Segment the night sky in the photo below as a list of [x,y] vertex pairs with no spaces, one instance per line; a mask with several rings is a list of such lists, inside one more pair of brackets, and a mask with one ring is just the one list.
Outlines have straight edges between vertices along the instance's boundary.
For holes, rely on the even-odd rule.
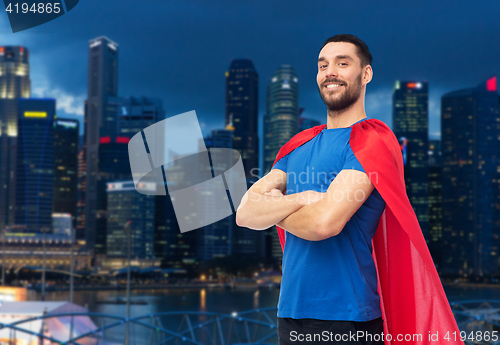
[[429,82],[430,139],[439,138],[440,97],[447,92],[476,85],[500,72],[500,1],[323,1],[319,2],[293,1],[256,1],[82,0],[67,14],[53,21],[13,35],[5,13],[0,16],[0,45],[23,45],[30,50],[32,97],[52,97],[57,99],[57,116],[83,119],[83,105],[87,91],[88,40],[104,35],[119,44],[119,96],[161,97],[168,117],[195,109],[205,135],[212,129],[224,127],[225,97],[225,73],[233,58],[252,58],[259,75],[259,104],[260,128],[265,110],[267,84],[275,70],[282,64],[290,64],[298,74],[300,89],[300,106],[305,108],[303,115],[326,123],[326,109],[319,95],[316,84],[317,62],[320,47],[328,37],[341,33],[355,34],[367,43],[373,56],[373,80],[367,85],[366,112],[368,117],[380,119],[392,127],[391,95],[395,80],[425,80]]

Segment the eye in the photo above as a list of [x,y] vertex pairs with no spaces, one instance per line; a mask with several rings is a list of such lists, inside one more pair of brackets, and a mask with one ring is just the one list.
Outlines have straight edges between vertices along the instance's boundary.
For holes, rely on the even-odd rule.
[[319,68],[322,68],[328,66],[324,64],[325,65],[320,65]]
[[347,63],[339,63],[342,64],[347,65]]

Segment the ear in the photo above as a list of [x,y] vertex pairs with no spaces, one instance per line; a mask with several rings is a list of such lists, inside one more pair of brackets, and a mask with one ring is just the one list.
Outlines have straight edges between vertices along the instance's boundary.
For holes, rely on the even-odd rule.
[[373,71],[371,65],[368,65],[364,67],[362,74],[362,85],[364,85],[368,84],[371,80],[373,76]]

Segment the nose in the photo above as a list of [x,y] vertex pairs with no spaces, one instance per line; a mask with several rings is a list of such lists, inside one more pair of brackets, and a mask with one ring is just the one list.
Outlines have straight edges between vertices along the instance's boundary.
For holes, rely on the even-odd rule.
[[321,86],[329,79],[333,79],[337,80],[338,78],[338,68],[339,67],[334,64],[328,64],[323,71],[322,70],[320,74],[318,74],[319,79],[318,81],[320,86]]
[[337,77],[338,75],[338,69],[336,64],[328,64],[328,65],[325,71],[326,72],[325,75],[326,78],[333,77]]

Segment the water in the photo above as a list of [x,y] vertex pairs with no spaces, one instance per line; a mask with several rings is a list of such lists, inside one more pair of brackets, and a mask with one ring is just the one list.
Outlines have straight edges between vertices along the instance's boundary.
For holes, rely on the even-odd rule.
[[490,286],[472,285],[470,286],[449,286],[445,285],[445,291],[449,302],[457,302],[467,300],[500,300],[500,285],[494,287]]
[[[131,305],[131,316],[137,316],[154,313],[177,311],[192,311],[224,313],[228,314],[252,309],[276,307],[279,296],[279,289],[243,290],[209,289],[166,289],[162,290],[131,290],[131,301],[144,300],[148,305]],[[117,291],[74,291],[74,303],[88,308],[90,312],[125,316],[126,305],[98,304],[97,301],[126,297],[126,290]],[[445,291],[450,302],[485,299],[492,300],[500,300],[500,287],[482,286],[453,286],[445,285]],[[46,301],[61,301],[69,299],[69,292],[47,292]],[[28,300],[41,300],[40,294],[29,290]]]
[[[217,289],[166,289],[162,290],[131,290],[131,301],[146,301],[148,305],[131,305],[131,317],[154,313],[164,312],[183,311],[212,312],[229,314],[242,311],[260,308],[276,307],[279,295],[279,289],[243,290]],[[127,306],[123,304],[98,304],[97,301],[126,297],[126,290],[117,291],[74,291],[74,303],[88,308],[90,312],[125,316]],[[69,298],[69,292],[47,292],[46,301],[63,301]],[[29,300],[40,300],[41,295],[31,290],[28,295]]]
[[[215,289],[166,289],[162,290],[133,290],[131,294],[131,301],[145,300],[148,305],[131,305],[131,317],[163,312],[179,312],[183,311],[206,312],[211,312],[227,314],[261,308],[276,307],[279,296],[279,289],[243,290]],[[108,300],[126,297],[126,291],[74,291],[74,303],[88,308],[90,312],[116,315],[126,317],[126,304],[100,304],[96,301]],[[500,300],[500,287],[482,286],[445,286],[445,291],[450,302],[454,302],[466,300]],[[141,344],[147,337],[149,343],[151,332],[139,326],[134,326],[130,337],[136,340],[135,344]],[[106,340],[123,344],[124,326],[114,328],[106,332]],[[177,316],[178,320],[162,318],[163,326],[173,331],[178,331],[181,318]],[[70,292],[48,292],[45,300],[66,300]],[[193,316],[191,322],[194,324],[208,320],[208,316]],[[31,290],[28,295],[29,300],[39,300],[41,295]],[[272,310],[270,314],[274,321],[276,312]],[[109,325],[111,319],[104,323]],[[100,321],[95,320],[99,327]]]

